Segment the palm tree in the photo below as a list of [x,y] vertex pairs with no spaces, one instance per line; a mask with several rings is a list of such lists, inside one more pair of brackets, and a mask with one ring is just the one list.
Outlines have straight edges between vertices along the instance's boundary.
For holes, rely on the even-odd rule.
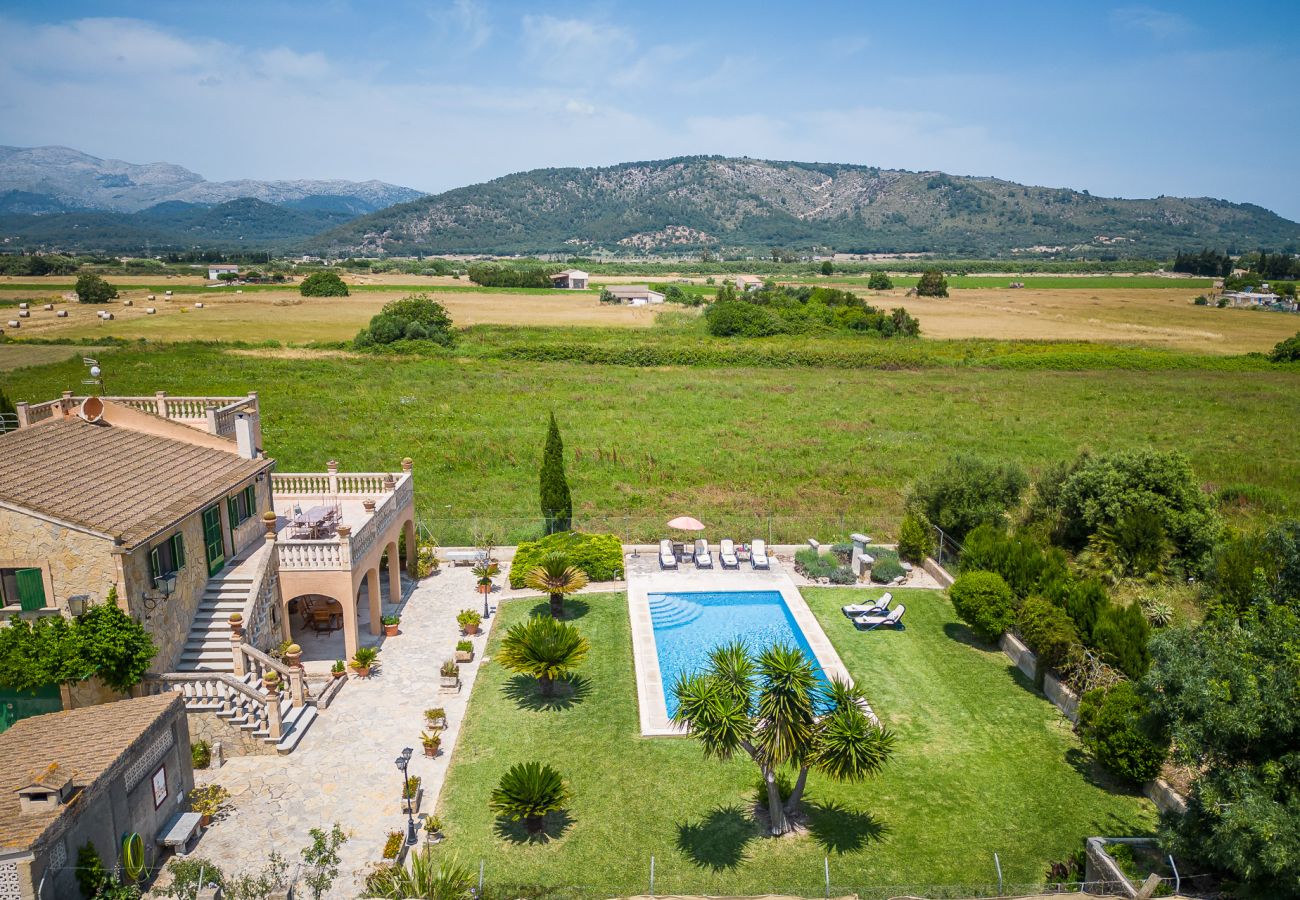
[[411,854],[408,867],[396,865],[380,869],[367,879],[365,897],[372,898],[418,898],[422,900],[469,900],[473,895],[474,879],[471,869],[459,863],[455,853],[436,860],[431,846],[427,846]]
[[537,678],[542,696],[552,696],[555,679],[566,677],[585,659],[590,647],[589,643],[573,625],[544,616],[531,616],[528,620],[509,627],[496,658],[506,669]]
[[535,762],[517,763],[504,774],[500,782],[490,795],[489,808],[498,815],[514,821],[522,820],[528,833],[533,836],[543,831],[545,814],[564,809],[572,796],[570,789],[560,774],[550,766]]
[[[838,781],[859,781],[880,772],[893,749],[893,735],[866,717],[859,689],[837,680],[825,685],[817,679],[811,662],[796,648],[777,644],[753,658],[742,643],[734,643],[714,649],[706,670],[682,677],[673,688],[679,706],[673,722],[688,728],[703,745],[705,756],[727,760],[742,750],[759,766],[767,790],[770,833],[776,836],[789,830],[788,817],[799,810],[810,768]],[[778,780],[780,769],[790,766],[798,768],[798,776],[789,798],[782,804]]]
[[530,588],[549,594],[551,616],[556,619],[563,618],[563,604],[564,596],[576,592],[588,584],[588,576],[583,570],[571,564],[569,556],[561,551],[552,551],[544,556],[539,565],[526,573],[524,583]]

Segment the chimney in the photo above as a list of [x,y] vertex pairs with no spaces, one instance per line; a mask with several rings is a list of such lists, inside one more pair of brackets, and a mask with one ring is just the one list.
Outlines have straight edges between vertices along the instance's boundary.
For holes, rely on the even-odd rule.
[[257,459],[257,452],[253,437],[253,427],[250,419],[246,414],[238,413],[235,420],[235,432],[238,456],[247,459]]

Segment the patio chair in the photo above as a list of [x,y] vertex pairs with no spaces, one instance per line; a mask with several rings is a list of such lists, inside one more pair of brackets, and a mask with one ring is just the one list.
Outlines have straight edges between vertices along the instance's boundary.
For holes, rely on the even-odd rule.
[[753,539],[751,546],[751,564],[754,569],[763,569],[765,570],[770,568],[770,562],[766,552],[765,541],[758,539]]
[[887,592],[874,601],[861,604],[850,604],[842,607],[842,613],[851,618],[858,616],[867,615],[883,614],[887,612],[889,604],[892,600],[892,593]]
[[712,568],[713,564],[712,557],[708,547],[707,542],[703,539],[697,539],[694,545],[694,560],[696,568]]
[[678,565],[677,558],[673,551],[673,546],[671,540],[665,539],[660,541],[659,548],[659,563],[662,569],[677,569]]
[[906,607],[901,603],[886,615],[865,615],[856,617],[852,620],[857,627],[863,630],[874,630],[881,627],[901,628],[901,621]]
[[720,548],[719,557],[721,564],[724,569],[738,569],[740,563],[735,551],[734,542],[729,539],[725,539],[720,542]]

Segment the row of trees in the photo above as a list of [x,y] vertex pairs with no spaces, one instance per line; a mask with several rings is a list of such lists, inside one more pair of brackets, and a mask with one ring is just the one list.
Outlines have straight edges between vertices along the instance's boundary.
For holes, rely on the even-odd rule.
[[360,331],[353,342],[354,347],[361,349],[390,345],[402,341],[424,342],[445,347],[451,347],[456,340],[452,321],[443,305],[424,294],[414,294],[385,304],[380,313],[372,318],[366,328]]
[[1178,251],[1170,267],[1171,271],[1205,277],[1227,277],[1231,274],[1235,265],[1233,258],[1228,253],[1221,253],[1207,248],[1195,253]]
[[763,337],[778,334],[833,332],[872,334],[884,337],[914,337],[920,334],[919,322],[902,307],[887,313],[874,307],[853,292],[823,287],[796,287],[768,284],[757,290],[739,294],[726,284],[718,291],[718,298],[705,312],[707,328],[713,336]]

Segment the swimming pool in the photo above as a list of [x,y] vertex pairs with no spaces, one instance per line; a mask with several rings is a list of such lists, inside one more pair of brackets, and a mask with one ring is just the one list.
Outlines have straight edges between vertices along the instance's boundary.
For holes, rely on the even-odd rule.
[[677,702],[672,690],[679,677],[706,668],[710,651],[718,646],[739,640],[756,652],[778,643],[796,646],[812,661],[819,679],[826,682],[817,658],[779,591],[687,592],[647,593],[663,692],[669,718],[677,712]]

